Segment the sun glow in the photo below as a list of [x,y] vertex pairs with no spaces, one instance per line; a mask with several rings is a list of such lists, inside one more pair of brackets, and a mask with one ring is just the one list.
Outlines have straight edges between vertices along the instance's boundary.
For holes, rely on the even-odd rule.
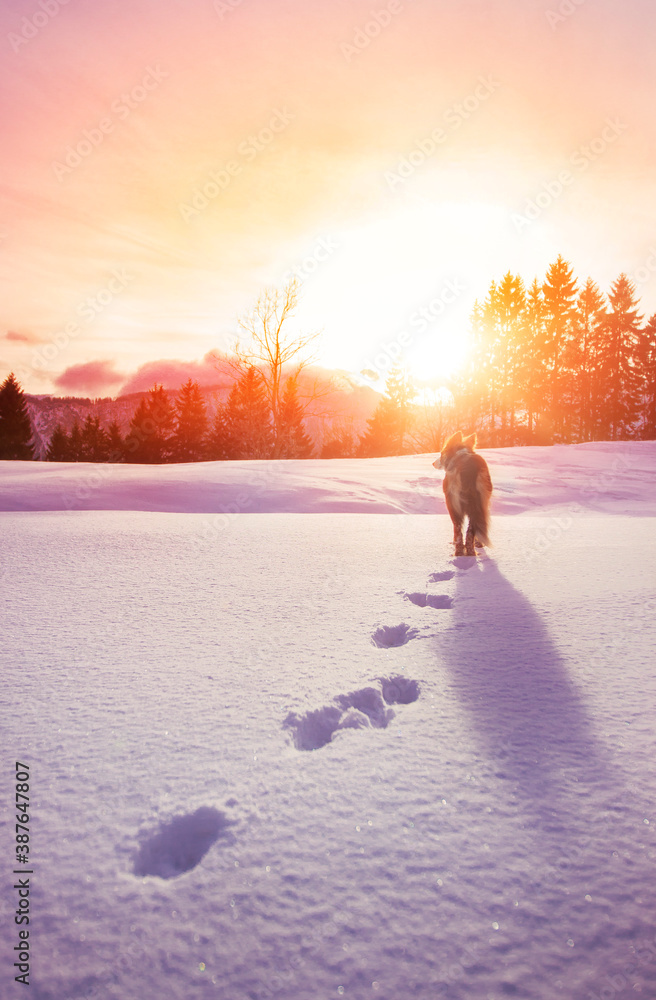
[[466,362],[469,348],[469,334],[461,329],[436,329],[428,331],[408,352],[405,361],[406,366],[411,375],[419,380],[431,382],[449,382],[462,370]]
[[475,298],[483,292],[474,279],[484,259],[492,275],[498,258],[502,227],[497,207],[472,203],[424,202],[401,206],[363,224],[331,234],[335,251],[302,286],[300,320],[322,316],[324,331],[320,362],[328,367],[373,372],[382,385],[394,364],[402,365],[416,380],[438,384],[447,383],[464,365],[468,351],[470,318]]

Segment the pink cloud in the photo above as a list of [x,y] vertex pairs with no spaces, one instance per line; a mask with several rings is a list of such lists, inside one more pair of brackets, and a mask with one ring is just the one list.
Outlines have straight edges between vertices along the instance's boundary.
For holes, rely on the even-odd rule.
[[199,361],[184,361],[172,359],[164,359],[143,364],[125,383],[120,390],[121,395],[147,391],[156,384],[162,384],[167,390],[176,390],[190,378],[203,386],[216,386],[230,384],[234,378],[221,363],[221,358],[218,352],[209,352]]
[[5,335],[5,339],[12,342],[31,344],[35,344],[40,342],[37,336],[31,333],[24,333],[13,331],[8,331]]
[[111,387],[120,383],[125,379],[125,375],[114,368],[114,362],[110,360],[103,360],[70,366],[56,378],[54,383],[58,388],[76,392],[85,392],[96,393],[107,390]]

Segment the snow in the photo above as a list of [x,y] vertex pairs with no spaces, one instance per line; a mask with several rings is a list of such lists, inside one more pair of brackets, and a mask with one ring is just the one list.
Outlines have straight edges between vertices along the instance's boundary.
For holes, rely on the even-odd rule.
[[[310,1000],[334,997],[437,1000],[545,1000],[656,996],[653,769],[656,756],[655,443],[640,442],[486,451],[495,485],[492,527],[494,548],[473,559],[452,557],[451,529],[430,455],[368,460],[140,467],[0,463],[4,766],[1,801],[11,802],[14,759],[29,763],[31,775],[31,997],[37,1000],[164,998],[168,1000]],[[15,895],[3,894],[2,998],[26,995],[12,977]],[[3,809],[2,856],[14,857],[14,816]]]
[[[411,455],[398,458],[334,460],[254,461],[151,466],[72,463],[3,462],[0,483],[0,511],[95,510],[119,510],[225,514],[230,517],[238,513],[435,513],[436,475],[425,455]],[[569,446],[510,448],[480,453],[494,458],[496,514],[517,513],[535,509],[541,515],[546,507],[579,504],[592,511],[654,514],[656,507],[653,487],[656,474],[656,452],[652,442],[623,442],[620,447],[611,443],[594,443]]]

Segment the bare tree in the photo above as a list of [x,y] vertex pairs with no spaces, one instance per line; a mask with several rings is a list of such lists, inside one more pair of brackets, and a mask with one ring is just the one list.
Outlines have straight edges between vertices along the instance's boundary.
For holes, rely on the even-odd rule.
[[356,440],[353,417],[332,418],[329,425],[324,421],[320,458],[350,458],[355,457],[356,447]]
[[[297,384],[302,371],[316,360],[314,348],[320,333],[300,334],[289,330],[289,321],[298,306],[300,282],[295,277],[281,289],[274,288],[266,289],[259,296],[252,310],[239,319],[239,327],[246,336],[246,343],[238,338],[233,346],[233,356],[221,360],[222,367],[227,366],[240,377],[251,368],[257,372],[270,406],[274,440],[274,457],[279,457],[283,434],[282,410],[284,386],[290,379]],[[297,398],[304,414],[310,405],[331,391],[332,385],[323,385],[315,378]]]
[[424,396],[422,401],[414,405],[409,436],[417,452],[422,453],[431,453],[440,451],[446,438],[454,424],[454,402],[447,392],[437,392],[432,400]]

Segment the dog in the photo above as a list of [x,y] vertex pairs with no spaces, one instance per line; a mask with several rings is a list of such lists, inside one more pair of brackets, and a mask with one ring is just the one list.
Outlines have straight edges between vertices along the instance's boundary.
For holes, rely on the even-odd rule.
[[[490,546],[489,533],[489,507],[492,490],[492,483],[487,463],[476,451],[476,433],[464,438],[460,430],[446,441],[439,457],[433,464],[435,468],[445,470],[443,489],[446,503],[454,528],[455,556],[476,556],[475,545]],[[466,516],[468,520],[466,539],[463,544],[463,521]]]

